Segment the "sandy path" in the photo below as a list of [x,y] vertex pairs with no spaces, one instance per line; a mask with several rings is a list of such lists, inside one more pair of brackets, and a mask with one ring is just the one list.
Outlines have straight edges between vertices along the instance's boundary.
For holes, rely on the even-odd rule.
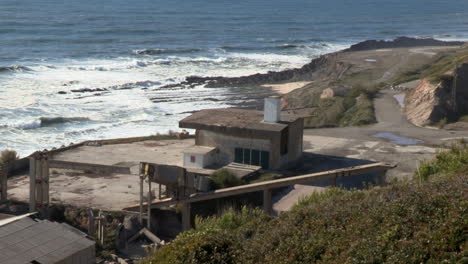
[[273,90],[275,92],[281,95],[283,95],[291,92],[295,90],[303,87],[307,85],[312,82],[289,82],[291,83],[277,84],[266,84],[262,85],[262,87],[269,88]]

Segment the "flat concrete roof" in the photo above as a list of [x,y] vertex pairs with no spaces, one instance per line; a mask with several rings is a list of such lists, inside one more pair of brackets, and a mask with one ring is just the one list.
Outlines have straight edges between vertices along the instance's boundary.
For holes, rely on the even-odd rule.
[[272,132],[279,132],[288,126],[292,122],[298,119],[297,117],[286,113],[281,113],[281,121],[277,123],[271,123],[263,122],[264,115],[263,111],[245,109],[227,108],[223,108],[219,109],[208,109],[199,111],[185,118],[179,122],[179,127],[183,128],[202,129],[220,131],[233,132],[242,130],[247,131]]
[[203,154],[203,155],[215,150],[216,149],[215,147],[203,146],[194,145],[188,148],[183,151],[184,153],[195,154]]

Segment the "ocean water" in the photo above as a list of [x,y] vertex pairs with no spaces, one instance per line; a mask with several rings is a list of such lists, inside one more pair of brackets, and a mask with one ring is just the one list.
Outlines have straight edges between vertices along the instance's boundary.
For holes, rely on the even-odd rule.
[[[178,83],[189,75],[212,76],[235,76],[300,67],[319,55],[341,49],[359,41],[370,39],[389,39],[399,36],[434,37],[441,39],[468,39],[468,1],[462,0],[327,0],[292,0],[288,1],[270,0],[237,1],[217,0],[103,0],[99,1],[83,0],[0,0],[0,149],[13,148],[26,155],[38,149],[49,148],[89,139],[148,135],[177,129],[177,121],[192,111],[205,108],[227,107],[250,100],[236,96],[229,88],[208,89],[201,86],[186,89],[170,88],[162,89],[164,85]],[[86,88],[89,92],[72,92]]]

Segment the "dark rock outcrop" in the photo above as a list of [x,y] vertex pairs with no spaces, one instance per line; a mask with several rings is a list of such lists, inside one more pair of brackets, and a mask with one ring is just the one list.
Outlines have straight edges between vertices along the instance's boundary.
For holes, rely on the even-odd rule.
[[385,40],[369,40],[358,43],[353,45],[349,48],[345,50],[345,52],[354,51],[359,51],[379,49],[398,48],[412,47],[431,46],[460,46],[466,43],[465,42],[459,41],[442,41],[430,38],[417,38],[403,37],[399,37],[394,40],[387,41]]
[[190,86],[204,84],[208,87],[212,88],[219,87],[236,87],[255,86],[270,83],[274,83],[294,81],[301,81],[314,79],[315,75],[322,73],[338,75],[340,75],[348,66],[341,63],[335,63],[335,58],[337,53],[333,53],[329,54],[323,55],[300,68],[286,70],[275,72],[271,71],[267,73],[261,74],[260,73],[247,76],[235,77],[207,77],[191,76],[186,78],[186,81],[178,85]]
[[205,77],[193,76],[187,77],[184,82],[162,88],[181,87],[192,87],[196,85],[204,84],[208,87],[212,88],[219,87],[235,87],[256,86],[268,83],[276,83],[298,81],[309,81],[321,77],[334,77],[331,75],[339,76],[350,67],[342,62],[337,62],[336,57],[340,52],[359,51],[376,49],[391,48],[416,47],[427,46],[456,46],[465,44],[464,42],[458,41],[443,41],[432,39],[423,39],[404,37],[400,37],[392,41],[378,40],[370,40],[361,42],[352,46],[348,49],[320,56],[309,63],[300,68],[286,70],[275,72],[270,72],[262,74],[255,74],[247,76],[235,77]]

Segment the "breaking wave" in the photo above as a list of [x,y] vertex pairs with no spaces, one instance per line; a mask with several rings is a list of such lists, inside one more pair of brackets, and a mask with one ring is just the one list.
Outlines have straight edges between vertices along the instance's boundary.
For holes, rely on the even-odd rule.
[[5,72],[17,72],[32,71],[32,69],[28,68],[28,67],[16,65],[12,65],[14,66],[0,66],[0,73]]
[[182,54],[199,52],[203,51],[202,49],[186,48],[166,49],[161,49],[155,48],[157,49],[150,49],[134,50],[131,52],[137,55],[150,55],[169,54]]
[[1,126],[4,127],[14,127],[18,129],[22,129],[26,130],[52,126],[62,124],[73,122],[77,122],[90,121],[90,119],[85,117],[39,117],[41,118],[35,120],[22,122],[14,124]]

